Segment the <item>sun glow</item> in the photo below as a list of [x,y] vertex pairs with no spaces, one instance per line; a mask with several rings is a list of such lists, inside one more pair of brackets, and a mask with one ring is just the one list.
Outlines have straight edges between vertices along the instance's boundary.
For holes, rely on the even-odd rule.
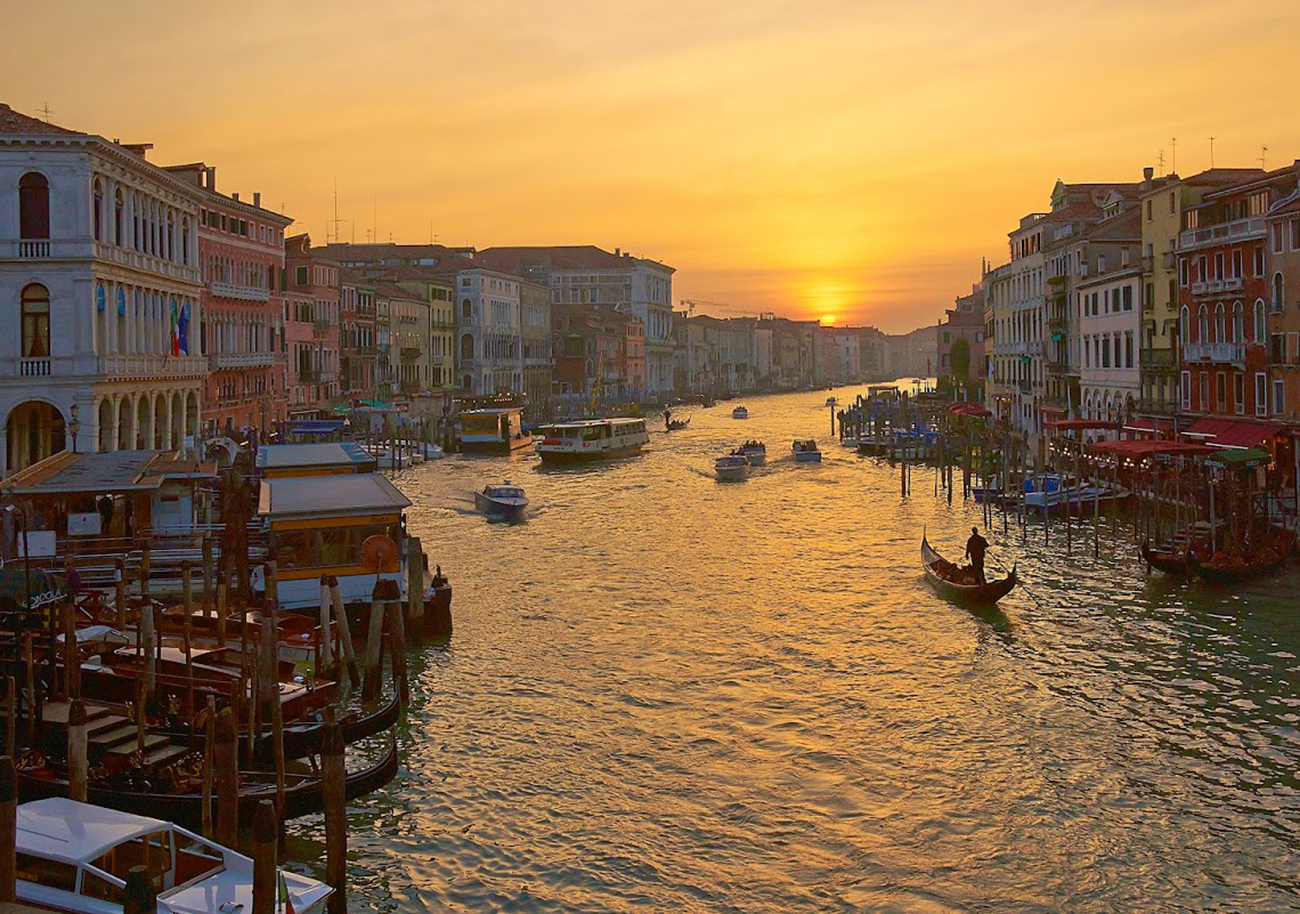
[[820,319],[821,326],[834,326],[837,319],[836,315],[832,314],[824,314]]

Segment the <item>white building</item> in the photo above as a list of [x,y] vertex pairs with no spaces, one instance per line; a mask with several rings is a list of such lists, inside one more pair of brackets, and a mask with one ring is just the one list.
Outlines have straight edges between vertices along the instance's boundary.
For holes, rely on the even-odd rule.
[[0,296],[9,325],[0,338],[0,430],[5,474],[72,446],[89,451],[181,448],[198,432],[206,361],[199,353],[200,283],[198,260],[199,190],[145,161],[146,145],[130,146],[50,125],[0,105],[0,272]]
[[1139,357],[1143,273],[1140,261],[1107,271],[1105,255],[1097,254],[1090,265],[1096,272],[1077,284],[1075,313],[1081,361],[1080,393],[1082,418],[1121,421],[1131,416],[1141,392],[1141,375]]
[[1019,228],[1010,234],[1009,292],[1012,299],[1006,336],[998,327],[997,345],[1011,356],[1011,381],[1014,385],[1011,416],[1013,428],[1034,438],[1042,432],[1042,405],[1045,398],[1045,344],[1047,328],[1045,285],[1044,214],[1030,214],[1021,219]]

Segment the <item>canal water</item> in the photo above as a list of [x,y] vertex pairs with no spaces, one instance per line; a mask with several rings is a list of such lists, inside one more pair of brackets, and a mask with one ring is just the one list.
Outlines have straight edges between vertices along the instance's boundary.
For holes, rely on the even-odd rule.
[[[898,471],[834,443],[823,392],[750,398],[748,422],[729,418],[736,401],[693,411],[687,431],[655,434],[642,457],[579,470],[542,469],[535,458],[451,458],[396,477],[414,503],[409,524],[455,583],[455,637],[416,660],[403,774],[390,787],[352,807],[353,901],[381,911],[653,912],[923,912],[1300,911],[1300,649],[1299,574],[1237,592],[1144,575],[1129,530],[1103,528],[1098,559],[1076,539],[1068,555],[1063,528],[993,526],[991,560],[1019,566],[1024,582],[996,611],[975,614],[938,598],[923,582],[917,551],[923,528],[938,549],[957,559],[980,508],[934,497],[934,471],[915,469],[911,497],[900,497]],[[472,511],[472,490],[506,477],[526,487],[534,512],[522,525],[492,524]],[[711,458],[750,436],[768,443],[768,464],[743,483],[717,483]],[[823,443],[822,465],[795,465],[788,454],[791,439],[814,436]],[[296,828],[304,847],[319,849],[320,825],[309,820]]]

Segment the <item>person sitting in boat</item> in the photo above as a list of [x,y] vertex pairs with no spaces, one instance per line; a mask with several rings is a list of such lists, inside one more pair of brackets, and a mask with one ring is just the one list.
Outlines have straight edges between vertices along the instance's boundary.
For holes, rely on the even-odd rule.
[[965,555],[970,559],[972,568],[980,585],[986,583],[984,567],[985,554],[989,544],[987,540],[980,535],[976,527],[972,527],[972,534],[968,541]]

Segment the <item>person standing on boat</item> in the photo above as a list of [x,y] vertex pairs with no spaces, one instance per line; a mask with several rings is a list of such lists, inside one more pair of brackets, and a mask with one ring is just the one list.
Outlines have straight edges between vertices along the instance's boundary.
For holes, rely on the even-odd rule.
[[976,574],[980,584],[986,583],[984,565],[985,554],[989,544],[987,540],[980,535],[976,527],[972,527],[972,534],[968,541],[965,555],[970,559],[972,567]]

